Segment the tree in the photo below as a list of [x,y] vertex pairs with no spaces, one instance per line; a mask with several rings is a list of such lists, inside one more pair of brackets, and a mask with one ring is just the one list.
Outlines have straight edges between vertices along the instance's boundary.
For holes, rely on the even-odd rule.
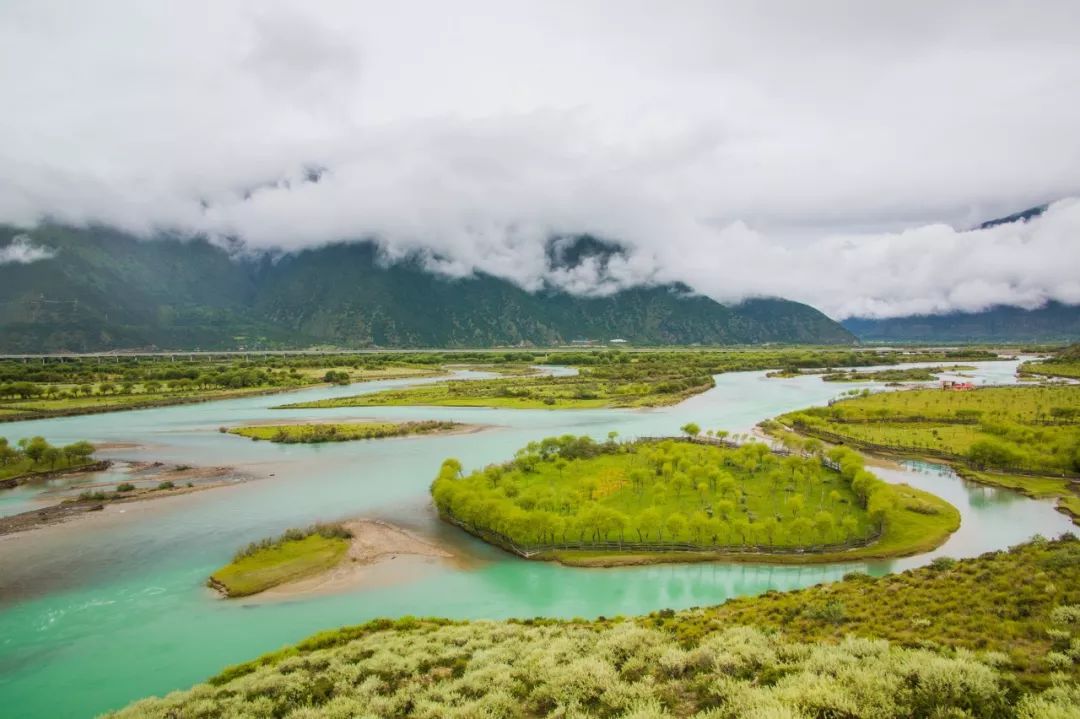
[[803,545],[805,536],[813,526],[810,520],[800,516],[791,523],[791,531],[798,544]]
[[1010,447],[999,440],[991,439],[982,439],[972,444],[968,452],[968,457],[973,464],[982,467],[988,466],[1005,467],[1016,466],[1019,462],[1019,455]]
[[42,457],[43,461],[49,464],[50,469],[55,469],[56,465],[60,462],[63,457],[63,452],[58,448],[54,446],[48,446],[44,451]]
[[14,448],[10,446],[6,438],[0,437],[0,465],[5,466],[17,460],[18,456],[18,452]]
[[814,527],[823,543],[828,543],[835,526],[835,521],[832,515],[824,511],[819,511],[814,518]]
[[662,519],[658,510],[654,507],[645,510],[638,516],[636,529],[641,541],[647,541],[652,533],[656,532],[658,536],[658,541],[662,541]]
[[560,479],[564,478],[563,477],[563,473],[568,463],[566,459],[559,457],[554,463],[555,466],[559,473]]
[[794,495],[789,498],[786,503],[787,507],[793,518],[798,517],[805,507],[805,501],[803,495]]
[[702,537],[708,533],[711,525],[710,519],[704,512],[696,512],[690,516],[688,523],[690,532],[694,536],[696,544],[702,544]]
[[689,437],[695,437],[699,435],[701,430],[699,426],[693,422],[689,422],[679,429]]
[[36,436],[28,440],[20,440],[20,444],[23,448],[24,455],[30,459],[35,464],[39,463],[42,459],[46,450],[50,447],[49,443],[42,437]]
[[678,537],[686,532],[688,524],[686,517],[679,513],[674,513],[668,516],[665,522],[665,527],[672,541],[675,541]]

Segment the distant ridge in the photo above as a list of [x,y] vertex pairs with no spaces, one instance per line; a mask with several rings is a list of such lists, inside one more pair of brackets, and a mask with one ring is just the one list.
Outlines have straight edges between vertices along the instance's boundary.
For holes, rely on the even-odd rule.
[[[0,264],[0,352],[87,351],[139,347],[212,349],[328,345],[340,347],[473,347],[564,344],[581,338],[605,343],[618,337],[636,345],[699,344],[708,345],[771,343],[852,344],[854,335],[812,307],[780,299],[752,299],[733,306],[722,305],[679,284],[635,287],[602,297],[584,297],[549,288],[532,294],[505,280],[485,274],[453,280],[428,272],[416,258],[387,265],[380,260],[376,246],[368,242],[338,243],[279,257],[231,257],[227,251],[202,239],[161,238],[148,242],[109,228],[79,229],[48,225],[29,231],[0,226],[0,248],[22,233],[34,245],[51,248],[56,256],[27,264]],[[573,268],[586,259],[602,265],[623,249],[613,243],[584,237],[556,239],[548,249],[550,267]]]

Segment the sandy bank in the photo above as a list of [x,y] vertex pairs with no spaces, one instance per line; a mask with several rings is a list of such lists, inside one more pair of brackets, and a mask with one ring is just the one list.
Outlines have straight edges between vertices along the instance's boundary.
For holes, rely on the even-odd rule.
[[[101,491],[104,497],[69,496],[56,503],[0,518],[0,537],[61,523],[102,510],[108,506],[162,499],[232,485],[251,478],[228,467],[196,467],[140,462],[129,464],[124,481],[137,482],[151,482],[153,486],[138,487],[133,491],[122,493],[102,491],[118,484],[115,478],[108,481],[80,484],[78,488],[82,493],[95,494],[95,490]],[[157,488],[157,483],[171,481],[175,486],[164,489]]]
[[344,526],[354,534],[349,549],[342,561],[327,572],[277,586],[258,595],[259,599],[281,600],[316,594],[328,594],[352,589],[382,585],[412,578],[426,567],[436,563],[454,561],[457,555],[441,547],[392,524],[380,520],[361,519],[345,522]]

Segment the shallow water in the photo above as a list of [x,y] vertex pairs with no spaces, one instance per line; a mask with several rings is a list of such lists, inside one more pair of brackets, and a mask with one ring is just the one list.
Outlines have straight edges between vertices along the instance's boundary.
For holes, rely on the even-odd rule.
[[[766,379],[763,372],[718,375],[716,388],[674,407],[646,410],[498,410],[475,408],[343,408],[328,410],[273,410],[269,407],[287,402],[368,392],[418,381],[391,381],[185,406],[12,424],[0,428],[9,438],[41,434],[51,441],[138,442],[140,447],[106,453],[110,458],[234,466],[262,478],[231,487],[151,502],[114,506],[81,521],[0,539],[0,712],[21,717],[86,717],[145,695],[189,686],[224,667],[322,630],[379,616],[430,615],[469,618],[623,615],[721,602],[731,596],[811,585],[859,569],[880,574],[922,564],[939,555],[969,556],[1015,544],[1035,534],[1056,535],[1072,527],[1049,503],[963,482],[947,470],[925,464],[875,470],[883,477],[933,491],[959,507],[964,520],[961,528],[938,552],[901,560],[801,567],[742,564],[696,564],[586,570],[518,560],[438,523],[426,491],[442,459],[455,455],[469,468],[506,459],[527,441],[566,432],[604,437],[612,429],[625,438],[675,433],[687,421],[743,433],[763,418],[827,400],[859,385],[822,383],[820,378]],[[218,600],[202,582],[242,544],[295,525],[350,516],[379,517],[448,543],[467,560],[460,565],[416,562],[379,586],[334,595],[275,602]],[[255,419],[446,419],[492,426],[480,433],[316,445],[277,445],[220,434],[218,428]],[[979,378],[1009,382],[1016,363],[977,363]]]

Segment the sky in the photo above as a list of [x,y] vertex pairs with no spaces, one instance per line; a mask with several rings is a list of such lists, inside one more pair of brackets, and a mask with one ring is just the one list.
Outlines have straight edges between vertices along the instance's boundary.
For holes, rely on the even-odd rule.
[[[610,1],[306,2],[3,0],[0,17],[0,222],[28,227],[44,221],[111,224],[149,239],[163,231],[240,238],[248,251],[292,251],[342,240],[376,239],[389,260],[418,252],[435,271],[457,276],[486,271],[533,289],[552,283],[578,293],[606,293],[634,284],[680,281],[723,302],[764,294],[808,302],[836,318],[979,310],[997,303],[1036,307],[1048,300],[1080,303],[1080,35],[1080,4],[1073,2],[780,2]],[[547,239],[583,233],[620,241],[629,252],[605,268],[552,269],[544,259]],[[1049,211],[1031,222],[969,232],[979,222],[1050,201]],[[0,263],[45,259],[50,249],[21,242],[0,252]]]

